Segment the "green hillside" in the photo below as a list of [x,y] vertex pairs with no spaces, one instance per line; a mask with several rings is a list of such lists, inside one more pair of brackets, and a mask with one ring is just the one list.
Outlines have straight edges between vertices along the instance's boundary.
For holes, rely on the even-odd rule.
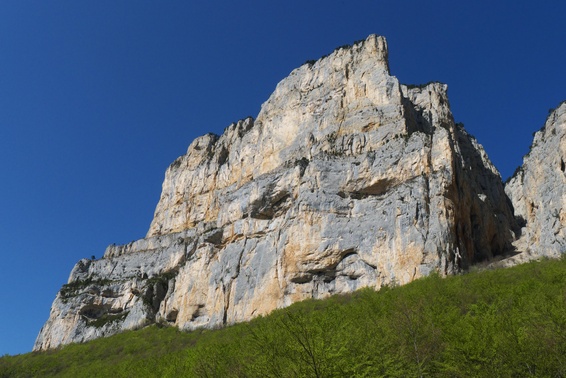
[[181,332],[173,328],[156,326],[86,343],[67,346],[55,351],[0,357],[0,377],[381,377],[414,377],[423,376],[456,377],[566,377],[566,258],[531,263],[507,269],[489,270],[448,278],[429,277],[401,287],[385,288],[378,292],[367,289],[345,296],[337,296],[321,301],[305,301],[251,322],[213,331]]

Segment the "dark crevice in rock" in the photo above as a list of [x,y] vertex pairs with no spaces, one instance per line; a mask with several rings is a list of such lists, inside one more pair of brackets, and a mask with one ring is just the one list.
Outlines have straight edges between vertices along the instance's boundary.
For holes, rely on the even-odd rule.
[[165,298],[169,289],[169,284],[175,285],[175,278],[178,273],[178,270],[171,270],[149,278],[145,283],[145,289],[142,295],[142,300],[149,312],[149,316],[154,319],[159,309],[161,304]]
[[287,168],[299,167],[300,171],[299,177],[303,177],[304,173],[310,162],[309,158],[303,157],[302,158],[293,160],[289,160],[284,163],[283,165],[286,169]]
[[[423,109],[418,108],[415,104],[413,104],[409,98],[403,97],[402,102],[406,120],[407,133],[407,137],[409,137],[414,133],[419,131],[431,135],[434,129],[431,123],[430,116],[425,114]],[[415,90],[416,86],[412,88],[408,88]]]
[[110,305],[100,304],[89,304],[84,306],[80,309],[78,313],[85,322],[87,326],[99,328],[111,323],[125,319],[129,312],[119,308],[112,309]]
[[179,311],[178,309],[171,309],[167,314],[165,318],[166,321],[172,323],[176,322]]
[[217,163],[219,167],[225,164],[228,158],[229,154],[228,150],[223,145],[218,154]]
[[387,178],[379,180],[373,184],[362,189],[356,192],[357,194],[370,196],[379,196],[384,194],[388,192],[390,188],[396,186],[397,183],[395,179]]
[[508,225],[516,234],[520,228],[515,219],[510,201],[504,190],[500,176],[493,172],[485,164],[484,159],[473,142],[473,138],[460,125],[453,127],[455,139],[452,144],[461,150],[460,158],[454,160],[455,168],[455,175],[450,194],[454,201],[455,227],[455,240],[457,249],[453,251],[454,255],[449,258],[455,265],[456,270],[469,268],[472,264],[492,259],[496,256],[510,253],[513,249],[512,242],[514,238],[513,233],[504,225]]
[[164,282],[156,282],[156,283],[149,285],[145,292],[143,296],[143,300],[146,305],[154,312],[158,311],[161,303],[165,296],[167,292],[167,284]]
[[260,209],[259,211],[250,213],[249,215],[251,219],[252,218],[262,220],[269,220],[273,219],[274,215],[274,213],[271,208],[267,208],[265,209]]
[[228,284],[228,288],[227,290],[225,286],[223,286],[223,292],[225,300],[222,318],[222,324],[225,326],[227,323],[228,311],[230,304],[230,294],[232,285],[232,281]]
[[318,270],[312,271],[312,279],[317,281],[321,281],[325,283],[328,283],[333,281],[336,277],[336,270],[334,269],[320,269],[322,270]]
[[98,305],[92,304],[90,305],[86,305],[79,310],[79,315],[83,316],[85,319],[90,320],[95,320],[108,313],[109,311],[109,307],[102,305]]
[[286,191],[282,191],[275,193],[268,197],[264,197],[259,200],[255,201],[250,205],[251,209],[249,215],[252,218],[259,219],[270,220],[279,215],[283,213],[288,207],[290,201],[291,195]]
[[118,294],[113,292],[113,290],[109,289],[104,289],[100,294],[102,297],[107,298],[116,298],[120,296]]
[[306,273],[300,273],[302,274],[298,274],[293,277],[290,278],[290,282],[298,284],[303,284],[311,281],[312,279],[312,274]]
[[221,229],[215,229],[217,230],[213,230],[204,236],[204,241],[208,243],[210,243],[214,245],[222,245],[223,237],[223,230]]
[[335,263],[326,267],[318,268],[309,270],[305,272],[302,272],[291,278],[290,281],[294,283],[301,284],[307,283],[313,281],[321,281],[327,283],[334,281],[338,275],[337,268],[344,260],[353,256],[357,256],[358,254],[356,248],[350,248],[341,252],[340,253],[340,259]]
[[[198,304],[196,310],[192,313],[191,317],[191,321],[195,321],[198,318],[203,315],[203,311],[201,310],[206,306],[203,304]],[[175,319],[177,315],[177,314],[175,314]],[[224,319],[224,323],[225,325],[225,321]],[[176,312],[178,313],[178,311]]]
[[415,176],[400,182],[394,178],[384,178],[370,185],[359,190],[353,191],[340,191],[335,194],[344,199],[349,198],[356,200],[361,200],[369,198],[375,197],[379,199],[392,192],[396,189],[414,181],[420,178],[422,176]]

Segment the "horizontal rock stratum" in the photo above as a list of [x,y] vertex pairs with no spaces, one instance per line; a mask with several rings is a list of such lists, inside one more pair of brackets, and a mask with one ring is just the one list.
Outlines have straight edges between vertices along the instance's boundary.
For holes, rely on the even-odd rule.
[[336,50],[330,55],[296,69],[280,82],[257,116],[230,125],[221,136],[208,134],[193,140],[186,154],[175,160],[167,170],[160,199],[147,237],[123,246],[110,246],[100,260],[81,259],[54,301],[49,318],[38,337],[33,350],[42,350],[73,342],[80,342],[160,322],[186,329],[221,326],[250,319],[307,298],[321,298],[362,288],[405,283],[431,273],[452,274],[466,269],[471,265],[512,251],[519,228],[498,172],[479,143],[454,121],[449,107],[446,84],[433,83],[417,87],[401,85],[389,72],[386,39],[371,34],[366,40]]

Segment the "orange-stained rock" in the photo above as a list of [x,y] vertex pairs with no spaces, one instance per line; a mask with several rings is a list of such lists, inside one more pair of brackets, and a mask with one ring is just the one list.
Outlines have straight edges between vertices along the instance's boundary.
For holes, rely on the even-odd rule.
[[478,262],[506,252],[511,246],[515,221],[499,175],[482,148],[461,126],[455,124],[449,107],[446,85],[434,83],[418,87],[403,86],[389,72],[385,38],[372,35],[362,42],[338,50],[312,64],[304,64],[279,83],[255,120],[249,118],[230,125],[221,136],[209,134],[193,140],[187,152],[167,168],[162,193],[146,238],[124,246],[110,246],[100,261],[82,260],[72,272],[67,286],[57,295],[49,319],[37,339],[34,350],[52,348],[70,342],[83,341],[160,321],[186,329],[221,326],[250,319],[307,298],[321,298],[362,288],[405,283],[436,271],[442,275],[456,273]]

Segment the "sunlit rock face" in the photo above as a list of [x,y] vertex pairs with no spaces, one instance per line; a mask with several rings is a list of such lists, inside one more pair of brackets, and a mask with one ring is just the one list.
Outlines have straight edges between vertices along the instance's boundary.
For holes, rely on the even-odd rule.
[[220,326],[250,319],[307,298],[322,298],[335,293],[348,293],[360,288],[406,283],[434,272],[451,275],[477,262],[506,252],[510,248],[516,223],[499,175],[482,148],[451,116],[445,85],[437,83],[416,87],[403,86],[389,72],[386,39],[373,35],[350,47],[338,49],[328,56],[297,68],[280,82],[257,116],[230,125],[221,136],[209,134],[196,139],[166,171],[162,193],[146,238],[127,245],[109,247],[101,260],[81,260],[56,298],[50,316],[35,344],[35,350],[51,348],[71,342],[84,341],[161,321],[185,329]]
[[515,244],[518,250],[524,252],[519,258],[525,259],[536,258],[542,256],[555,257],[566,252],[566,103],[562,103],[558,108],[551,112],[543,128],[535,133],[530,152],[524,157],[523,164],[516,173],[506,185],[505,189],[513,203],[516,215],[522,218],[523,227],[519,239]]

